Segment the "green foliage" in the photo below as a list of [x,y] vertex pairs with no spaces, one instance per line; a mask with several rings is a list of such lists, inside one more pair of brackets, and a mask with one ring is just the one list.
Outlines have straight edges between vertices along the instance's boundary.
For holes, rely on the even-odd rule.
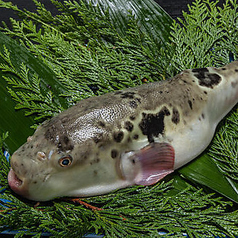
[[[28,201],[20,200],[8,191],[0,197],[12,201],[4,204],[8,207],[1,211],[0,227],[6,225],[7,223],[8,228],[21,230],[19,237],[27,234],[49,232],[55,237],[79,237],[88,232],[103,233],[108,237],[165,237],[164,234],[159,235],[158,230],[167,232],[174,237],[181,237],[182,233],[186,232],[192,237],[211,237],[218,234],[222,237],[225,235],[235,235],[238,231],[237,221],[238,215],[237,211],[227,213],[226,210],[231,207],[231,203],[211,194],[207,194],[186,183],[187,188],[175,195],[170,195],[173,189],[172,181],[168,182],[161,182],[154,186],[146,187],[136,187],[120,190],[112,194],[85,199],[83,200],[93,205],[104,209],[100,211],[94,211],[82,206],[60,200],[56,200],[49,203],[41,203],[38,207],[34,208],[32,203]],[[2,227],[1,230],[6,229]]]
[[[54,16],[40,3],[35,1],[38,10],[36,14],[28,11],[22,11],[9,3],[0,1],[0,6],[13,9],[19,13],[23,20],[19,21],[12,19],[12,30],[5,27],[0,30],[16,39],[25,47],[54,71],[59,81],[67,88],[67,92],[63,93],[64,97],[69,97],[73,103],[87,97],[98,95],[114,90],[141,84],[146,80],[151,81],[160,80],[172,76],[181,69],[208,66],[219,66],[229,62],[229,53],[237,54],[237,1],[227,1],[223,8],[216,7],[216,3],[207,1],[195,1],[189,9],[190,13],[184,13],[185,20],[173,24],[170,41],[165,49],[158,47],[151,37],[140,30],[134,17],[130,16],[127,33],[123,37],[117,32],[109,18],[108,12],[101,13],[99,9],[83,1],[66,1],[62,3],[52,0],[59,10],[59,14]],[[41,204],[35,208],[33,203],[13,195],[8,188],[0,199],[6,199],[12,202],[4,203],[0,215],[0,230],[8,228],[20,230],[19,237],[33,232],[38,238],[42,232],[48,231],[55,237],[79,237],[88,232],[102,233],[109,237],[164,237],[170,235],[180,238],[185,231],[191,237],[204,237],[223,236],[235,237],[238,233],[238,218],[237,205],[216,194],[211,194],[202,190],[200,186],[192,184],[174,175],[165,181],[149,187],[135,187],[124,189],[108,195],[84,199],[85,201],[104,210],[91,210],[81,205],[76,205],[67,201],[59,200]],[[6,62],[0,65],[1,70],[9,72],[18,77],[20,81],[7,77],[10,92],[20,108],[27,108],[29,113],[36,113],[38,118],[48,117],[61,110],[54,102],[50,93],[43,96],[41,93],[38,75],[29,75],[27,65],[23,64],[18,68],[12,65],[10,53],[5,48],[5,53],[0,56]],[[237,129],[237,110],[234,110],[220,127],[210,148],[209,152],[224,173],[232,182],[237,182]],[[7,187],[6,179],[9,166],[0,152],[0,182],[3,187]],[[167,232],[167,235],[158,234],[161,230]],[[4,139],[4,136],[0,140],[0,146]]]
[[[7,178],[8,173],[10,165],[8,161],[5,158],[3,154],[3,152],[4,151],[0,150],[0,169],[1,173],[0,180],[0,191],[6,189],[8,187]],[[6,133],[2,134],[0,138],[0,148],[3,148],[4,144],[4,142],[8,136],[8,135],[7,131]]]
[[[43,115],[36,118],[39,119],[42,117],[51,117],[59,110],[56,105],[53,104],[52,94],[50,90],[46,95],[41,94],[40,80],[39,76],[35,74],[33,75],[29,75],[29,70],[24,63],[21,64],[19,69],[16,69],[14,65],[12,64],[10,56],[10,52],[4,46],[4,54],[0,53],[0,57],[7,63],[0,63],[0,67],[3,71],[17,76],[17,78],[8,76],[8,77],[3,76],[3,78],[9,83],[7,84],[13,88],[8,88],[8,90],[14,100],[17,102],[16,109],[28,109],[26,116],[33,115],[31,114],[37,113]],[[12,89],[21,89],[19,91],[15,91]]]
[[223,124],[220,129],[217,133],[214,139],[210,149],[209,151],[210,156],[216,161],[224,174],[233,181],[236,182],[236,186],[238,189],[238,112],[236,108],[230,115],[223,123]]
[[[28,18],[21,22],[11,19],[13,31],[6,28],[2,30],[13,37],[17,37],[20,43],[30,50],[31,52],[50,66],[57,75],[59,80],[67,87],[68,92],[63,95],[70,97],[73,102],[95,95],[102,94],[106,92],[127,87],[132,87],[136,85],[141,84],[141,80],[145,78],[149,81],[153,81],[166,77],[166,66],[170,63],[166,53],[169,54],[169,50],[159,48],[151,38],[140,31],[133,16],[130,17],[129,25],[129,29],[126,35],[122,38],[111,25],[107,13],[99,15],[99,10],[84,4],[80,5],[75,2],[68,1],[64,4],[53,1],[61,12],[65,13],[57,15],[53,19],[50,14],[45,14],[46,10],[42,10],[42,5],[37,3],[39,15],[28,12],[24,13],[15,7],[13,8]],[[11,6],[7,3],[2,3],[4,7]],[[157,53],[161,51],[167,51],[162,54]],[[41,28],[36,27],[41,23]]]
[[198,0],[193,2],[189,9],[190,13],[183,12],[184,20],[179,19],[180,24],[174,22],[173,29],[171,33],[171,40],[176,46],[176,48],[173,59],[173,65],[177,70],[181,70],[189,68],[197,68],[211,66],[217,67],[228,63],[229,61],[229,54],[237,55],[238,32],[236,27],[238,22],[237,10],[238,6],[236,2],[232,0],[226,1],[223,8],[215,6],[218,1]]

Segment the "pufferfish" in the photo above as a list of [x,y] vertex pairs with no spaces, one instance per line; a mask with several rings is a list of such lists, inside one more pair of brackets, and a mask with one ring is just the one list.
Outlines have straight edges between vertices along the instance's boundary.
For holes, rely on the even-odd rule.
[[13,191],[31,200],[45,201],[60,197],[84,197],[105,194],[114,190],[134,185],[151,185],[157,182],[167,175],[195,158],[206,149],[212,139],[219,121],[238,103],[238,60],[220,68],[211,67],[185,70],[174,77],[165,81],[144,84],[136,87],[117,91],[83,100],[39,126],[33,135],[11,157],[11,167],[8,177],[8,183]]

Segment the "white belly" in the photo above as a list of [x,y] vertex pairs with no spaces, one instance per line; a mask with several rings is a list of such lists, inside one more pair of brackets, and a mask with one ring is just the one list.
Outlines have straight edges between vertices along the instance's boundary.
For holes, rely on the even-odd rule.
[[202,119],[202,121],[199,121],[198,119],[188,126],[184,128],[181,128],[180,131],[172,131],[167,134],[168,138],[173,138],[173,141],[171,143],[175,150],[175,169],[177,169],[194,159],[196,157],[203,152],[210,143],[213,137],[215,131],[216,125],[211,125],[211,124],[208,119]]

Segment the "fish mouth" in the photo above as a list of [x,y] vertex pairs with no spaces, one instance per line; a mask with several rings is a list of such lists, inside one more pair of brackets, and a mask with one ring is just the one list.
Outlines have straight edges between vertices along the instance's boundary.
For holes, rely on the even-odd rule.
[[20,178],[12,168],[11,168],[8,174],[8,183],[11,189],[16,193],[22,196],[27,197],[28,197],[28,189],[26,185],[26,183],[23,178]]

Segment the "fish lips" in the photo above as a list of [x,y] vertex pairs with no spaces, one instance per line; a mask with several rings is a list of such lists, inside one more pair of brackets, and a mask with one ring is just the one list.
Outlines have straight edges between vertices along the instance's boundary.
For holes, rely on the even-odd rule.
[[8,183],[11,189],[16,193],[26,198],[30,197],[29,196],[29,191],[27,183],[24,178],[20,178],[13,169],[14,168],[11,168],[8,174]]

